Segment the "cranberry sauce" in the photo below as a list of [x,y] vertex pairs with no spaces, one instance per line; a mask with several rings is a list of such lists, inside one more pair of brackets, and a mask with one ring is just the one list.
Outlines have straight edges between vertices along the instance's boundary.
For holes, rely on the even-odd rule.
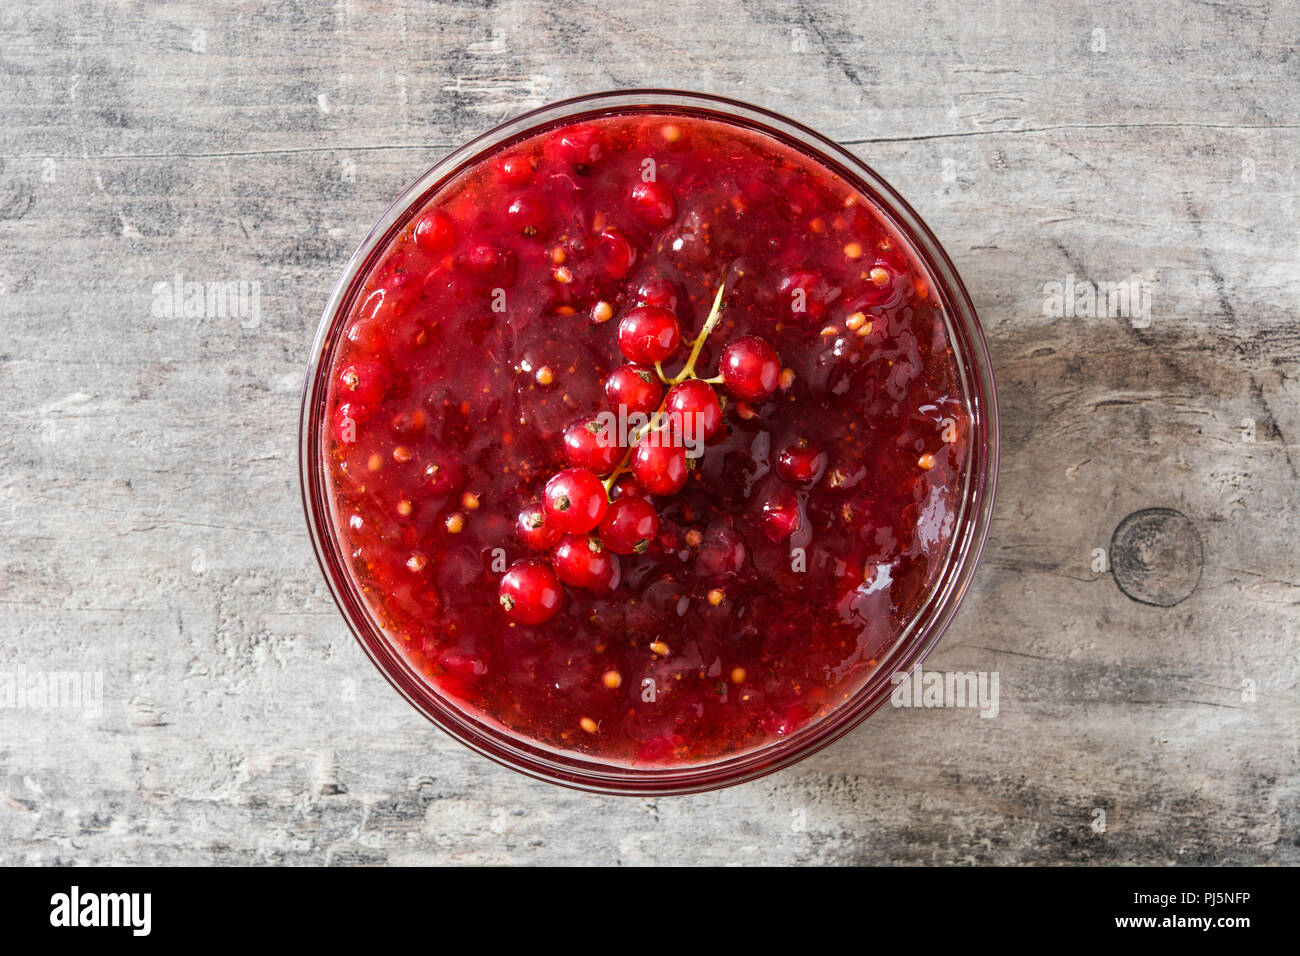
[[[526,137],[482,159],[439,190],[380,254],[356,298],[331,366],[325,459],[337,536],[378,623],[437,692],[463,710],[531,743],[620,765],[669,765],[716,760],[786,737],[849,698],[900,636],[948,555],[968,459],[969,419],[943,322],[921,267],[854,185],[795,149],[722,118],[635,113],[594,118]],[[676,426],[638,430],[630,415],[681,412]],[[683,440],[685,419],[696,423],[694,447]]]

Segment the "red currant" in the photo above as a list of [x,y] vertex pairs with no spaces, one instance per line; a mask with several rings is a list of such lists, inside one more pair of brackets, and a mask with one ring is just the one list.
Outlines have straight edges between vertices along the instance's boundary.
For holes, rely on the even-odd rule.
[[600,579],[594,578],[586,589],[597,595],[607,595],[616,590],[621,582],[621,564],[618,556],[606,550],[609,557],[608,571]]
[[416,224],[412,234],[418,248],[431,255],[437,255],[449,250],[454,244],[456,231],[452,219],[444,212],[438,209],[432,209],[423,214]]
[[670,281],[662,277],[655,276],[647,279],[639,286],[635,294],[635,300],[638,305],[661,307],[674,312],[681,300],[677,287]]
[[487,665],[479,655],[448,650],[437,658],[441,671],[437,678],[440,688],[445,692],[457,697],[468,698],[472,695],[481,677],[487,673]]
[[695,436],[706,441],[718,433],[722,423],[722,413],[716,392],[711,385],[696,378],[679,383],[668,391],[666,410],[679,416],[683,433]]
[[363,406],[369,406],[383,398],[387,388],[387,378],[384,367],[377,362],[369,360],[358,360],[342,369],[338,377],[343,392],[350,400]]
[[631,197],[633,211],[647,225],[654,228],[666,226],[676,218],[675,203],[671,192],[665,185],[657,182],[639,182],[633,187]]
[[603,593],[613,589],[618,573],[618,558],[598,537],[581,535],[565,535],[554,549],[551,561],[560,580],[572,587],[581,588]]
[[655,508],[643,498],[624,496],[612,503],[600,525],[600,536],[610,550],[623,555],[643,553],[658,532],[659,522]]
[[776,468],[777,474],[786,481],[808,486],[815,484],[822,477],[827,465],[827,455],[816,446],[803,439],[799,439],[781,452],[778,458]]
[[454,651],[447,651],[439,656],[438,661],[442,668],[444,673],[451,675],[460,681],[471,682],[475,679],[486,674],[488,669],[486,664],[479,655]]
[[618,329],[618,341],[620,349],[629,360],[637,364],[650,365],[667,359],[677,351],[681,342],[681,332],[676,316],[665,308],[654,306],[639,306],[629,311],[620,321]]
[[662,399],[663,390],[653,370],[633,365],[623,365],[611,372],[606,382],[605,389],[606,398],[614,409],[624,407],[628,415],[637,413],[649,414],[657,410]]
[[671,495],[682,489],[687,481],[689,468],[687,462],[686,450],[676,436],[670,436],[665,430],[653,434],[636,446],[632,456],[631,469],[635,479],[652,495]]
[[649,494],[629,473],[618,478],[611,489],[611,500],[616,501],[626,498],[649,499]]
[[588,469],[598,475],[605,475],[612,472],[622,458],[623,448],[619,446],[614,430],[596,415],[573,423],[564,430],[563,441],[566,459],[574,467]]
[[548,518],[562,533],[582,535],[588,533],[597,526],[604,516],[607,506],[606,491],[600,479],[593,471],[582,468],[568,468],[559,472],[548,481],[543,492],[542,502]]
[[723,351],[720,362],[720,370],[727,390],[737,398],[748,401],[760,401],[767,398],[778,387],[781,369],[779,358],[775,350],[766,340],[754,335],[745,335],[729,343]]
[[800,527],[800,514],[798,504],[793,493],[787,487],[779,486],[763,501],[760,523],[766,535],[775,543],[781,543]]
[[558,543],[562,534],[548,518],[541,502],[533,502],[523,508],[519,514],[516,524],[516,530],[519,537],[526,546],[536,551],[548,551]]
[[514,251],[484,244],[480,244],[469,249],[459,260],[470,273],[481,280],[497,282],[507,286],[513,283],[517,273],[517,262]]
[[[373,355],[385,347],[385,340],[379,320],[364,317],[351,324],[344,335],[353,347],[353,355]],[[363,305],[363,311],[370,311],[374,302],[373,312],[377,313],[385,311],[381,306],[385,294],[384,290],[374,290]]]
[[511,154],[501,158],[498,162],[497,167],[499,176],[502,182],[508,185],[517,186],[527,184],[533,179],[534,168],[530,158],[521,154]]
[[553,136],[544,146],[544,151],[548,158],[572,167],[579,172],[586,172],[592,164],[601,158],[603,152],[601,130],[596,126],[581,124],[566,127]]
[[507,615],[514,620],[527,625],[539,625],[553,617],[562,603],[562,588],[554,570],[550,565],[540,561],[527,560],[514,563],[503,577],[499,590],[499,600]]
[[722,528],[708,534],[701,546],[695,565],[696,574],[707,581],[718,582],[738,574],[744,563],[746,555],[746,548],[744,540],[740,533],[730,528]]
[[607,229],[598,236],[597,244],[603,269],[612,278],[621,278],[627,275],[636,259],[636,250],[622,234],[612,229]]
[[411,281],[412,273],[400,272],[388,277],[382,285],[373,289],[363,302],[358,313],[358,319],[349,326],[345,334],[352,346],[354,355],[372,355],[388,351],[389,343],[385,328],[392,324],[393,319],[404,316],[419,295],[418,285]]
[[525,195],[516,197],[508,206],[506,212],[507,220],[519,234],[528,237],[536,236],[547,227],[547,219],[545,207],[537,200],[530,196]]
[[467,479],[465,467],[457,460],[444,456],[439,460],[429,463],[424,470],[428,481],[430,494],[436,497],[443,497],[457,494],[464,488]]

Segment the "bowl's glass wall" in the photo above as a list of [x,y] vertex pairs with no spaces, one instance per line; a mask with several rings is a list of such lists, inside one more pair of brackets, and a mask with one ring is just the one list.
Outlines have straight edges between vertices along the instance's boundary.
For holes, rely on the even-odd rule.
[[[447,732],[484,755],[535,777],[595,791],[644,794],[695,791],[738,783],[789,765],[845,734],[890,697],[891,675],[917,667],[939,639],[971,580],[991,519],[997,468],[998,440],[996,397],[987,350],[973,306],[951,262],[921,219],[876,173],[844,149],[792,121],[750,105],[700,94],[648,90],[598,94],[554,104],[512,120],[457,149],[426,172],[393,203],[352,256],[325,310],[313,347],[302,406],[300,464],[304,505],[318,560],[345,619],[375,664],[412,705]],[[946,563],[920,608],[863,687],[840,707],[781,741],[713,763],[638,769],[606,765],[535,746],[444,701],[410,665],[382,631],[356,588],[335,536],[322,450],[329,367],[347,315],[368,271],[393,237],[443,184],[483,156],[522,136],[594,114],[623,113],[641,110],[705,115],[747,125],[794,146],[857,186],[871,199],[934,280],[971,422],[968,465],[953,537]]]

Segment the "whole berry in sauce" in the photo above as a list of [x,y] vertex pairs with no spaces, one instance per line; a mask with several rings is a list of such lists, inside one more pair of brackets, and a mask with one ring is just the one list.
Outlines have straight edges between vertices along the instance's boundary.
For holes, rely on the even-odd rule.
[[653,365],[672,356],[681,345],[681,333],[677,318],[673,313],[664,308],[656,306],[638,306],[627,313],[620,321],[618,329],[618,343],[621,351],[631,362],[642,365]]
[[716,392],[712,386],[700,379],[691,379],[677,384],[670,389],[666,402],[666,410],[678,416],[684,430],[706,441],[714,437],[722,426],[722,412]]
[[827,464],[827,456],[819,447],[802,438],[792,443],[779,453],[776,468],[777,474],[786,481],[805,486],[811,486],[819,480],[825,471]]
[[552,557],[552,563],[560,580],[568,586],[601,592],[608,589],[617,572],[618,556],[606,546],[600,537],[581,535],[565,535],[555,547]]
[[509,618],[525,625],[539,625],[551,619],[559,609],[563,599],[561,585],[555,571],[549,564],[534,560],[515,562],[503,576],[499,589],[499,603]]
[[644,498],[622,497],[612,502],[600,526],[600,536],[608,548],[616,553],[626,555],[643,553],[658,533],[659,523],[657,510]]
[[595,528],[604,516],[608,501],[605,488],[598,476],[587,468],[566,468],[556,474],[547,482],[543,493],[542,502],[547,517],[563,534],[585,534]]
[[563,432],[564,455],[571,466],[590,470],[598,475],[605,475],[613,471],[626,451],[617,443],[616,429],[596,415],[571,423]]
[[652,495],[670,495],[680,491],[685,486],[689,471],[686,449],[679,440],[672,437],[656,436],[658,440],[646,440],[636,446],[632,453],[631,470],[638,483]]
[[781,366],[776,350],[763,338],[753,335],[745,335],[729,342],[723,351],[720,362],[720,371],[726,390],[736,398],[752,402],[764,400],[776,390],[780,382]]
[[663,388],[652,369],[634,365],[623,365],[613,370],[607,378],[605,386],[605,395],[608,402],[614,409],[625,408],[629,415],[634,413],[649,414],[657,409],[663,397]]
[[532,502],[520,511],[516,523],[516,531],[523,544],[536,551],[548,551],[556,545],[562,536],[562,532],[550,521],[541,502]]

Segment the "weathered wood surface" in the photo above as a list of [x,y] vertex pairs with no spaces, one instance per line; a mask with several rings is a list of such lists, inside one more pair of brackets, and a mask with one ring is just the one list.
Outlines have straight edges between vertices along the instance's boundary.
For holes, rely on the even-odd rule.
[[[1292,4],[1066,2],[978,4],[659,0],[657,4],[217,4],[10,1],[0,6],[0,455],[0,602],[5,613],[0,672],[101,671],[103,716],[39,707],[0,709],[0,863],[828,862],[1300,862],[1297,509],[1298,393],[1300,15]],[[347,255],[402,185],[455,144],[522,109],[596,88],[677,85],[739,96],[792,115],[853,148],[905,194],[948,246],[982,314],[996,362],[1004,417],[1001,503],[979,579],[930,666],[1000,673],[1001,711],[886,709],[847,738],[788,772],[722,793],[655,800],[596,798],[533,782],[470,754],[429,726],[392,692],[349,637],[315,566],[301,516],[295,473],[297,411],[305,358],[320,309]],[[1092,564],[1126,514],[1166,506],[1188,515],[1204,545],[1203,571],[1193,594],[1170,608],[1134,602]],[[1139,278],[1151,284],[1151,320],[1044,316],[1044,285],[1070,276],[1094,283]],[[259,282],[259,319],[156,317],[153,288],[178,273],[195,282]]]

